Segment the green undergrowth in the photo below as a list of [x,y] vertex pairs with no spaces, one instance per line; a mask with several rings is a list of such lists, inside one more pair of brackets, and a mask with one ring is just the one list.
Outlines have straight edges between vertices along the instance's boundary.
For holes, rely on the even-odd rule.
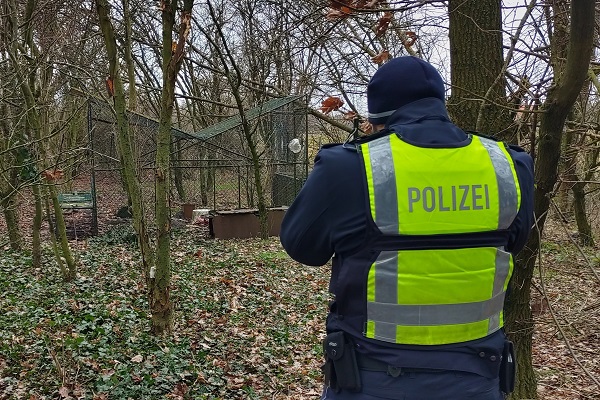
[[223,241],[206,239],[199,230],[187,228],[174,233],[172,244],[172,279],[171,296],[176,308],[174,334],[164,337],[155,337],[149,334],[149,317],[138,253],[131,229],[118,227],[104,235],[79,244],[77,251],[79,269],[76,281],[64,283],[48,249],[44,255],[44,267],[33,269],[30,255],[4,250],[0,262],[0,399],[258,399],[315,398],[320,386],[318,366],[320,359],[319,337],[322,333],[327,300],[327,268],[311,268],[297,264],[288,258],[275,237],[265,241],[255,239]]

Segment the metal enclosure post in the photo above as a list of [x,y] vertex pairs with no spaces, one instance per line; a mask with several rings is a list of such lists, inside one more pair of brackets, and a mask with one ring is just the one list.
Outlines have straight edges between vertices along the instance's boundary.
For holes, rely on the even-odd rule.
[[88,153],[88,157],[91,157],[91,182],[92,204],[92,234],[97,236],[98,232],[97,203],[96,194],[95,169],[95,156],[93,144],[93,135],[92,114],[92,110],[91,101],[88,97],[87,103],[88,107],[87,106],[88,134],[88,144],[89,148]]

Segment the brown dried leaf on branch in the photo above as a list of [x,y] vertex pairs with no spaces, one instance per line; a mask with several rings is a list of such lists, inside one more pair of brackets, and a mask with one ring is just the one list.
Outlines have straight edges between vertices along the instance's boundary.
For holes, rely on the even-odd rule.
[[380,65],[386,62],[390,59],[390,54],[388,50],[382,50],[380,53],[375,56],[371,58],[372,62],[376,63],[376,64]]
[[346,7],[342,7],[342,8],[335,10],[337,9],[331,9],[326,15],[326,19],[331,21],[334,20],[347,18],[351,13],[351,12],[350,8]]
[[107,77],[105,82],[106,84],[106,88],[108,97],[113,97],[114,95],[114,82],[111,76]]
[[340,19],[344,19],[357,12],[363,10],[375,8],[382,0],[330,0],[330,9],[326,15],[326,18],[331,21]]
[[55,182],[63,177],[64,175],[63,171],[59,169],[55,169],[53,170],[46,170],[41,173],[43,179],[47,181],[48,182]]
[[390,12],[385,12],[383,16],[379,19],[377,24],[375,28],[375,33],[377,37],[379,37],[383,35],[388,29],[390,23],[394,15]]
[[416,33],[411,31],[406,31],[408,32],[405,32],[406,39],[403,41],[403,45],[407,47],[411,47],[416,41],[418,37],[417,37]]
[[330,96],[322,102],[320,109],[323,113],[327,114],[333,111],[337,110],[344,105],[344,103],[340,98],[336,97]]

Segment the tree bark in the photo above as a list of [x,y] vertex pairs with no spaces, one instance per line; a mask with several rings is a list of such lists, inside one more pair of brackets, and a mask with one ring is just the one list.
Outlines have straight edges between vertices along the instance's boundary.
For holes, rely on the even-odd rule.
[[141,186],[137,172],[133,151],[132,139],[130,133],[127,115],[123,81],[120,75],[120,71],[115,33],[108,15],[108,0],[96,0],[96,6],[100,27],[102,31],[109,61],[109,76],[114,82],[114,110],[117,123],[117,145],[123,165],[122,172],[128,195],[132,202],[133,216],[133,224],[137,235],[138,243],[142,256],[142,269],[148,285],[154,266],[154,251],[150,243],[144,211],[144,207]]
[[34,208],[35,210],[32,227],[32,265],[34,269],[41,268],[41,254],[42,256],[41,247],[41,228],[43,220],[43,210],[41,189],[39,183],[35,183],[32,185],[32,189],[34,200]]
[[[4,171],[2,179],[0,182],[0,206],[2,208],[8,232],[10,245],[13,250],[18,251],[22,249],[22,237],[19,225],[19,215],[16,210],[18,203],[17,196],[19,183],[19,167],[16,156],[17,152],[11,149],[13,141],[10,133],[12,129],[8,122],[10,112],[6,103],[0,104],[0,144],[0,149],[4,154],[0,155],[0,170]],[[0,88],[0,94],[4,95],[4,90]],[[5,72],[3,68],[0,73]]]
[[[447,103],[450,116],[457,125],[466,130],[474,131],[478,130],[482,133],[494,135],[507,142],[515,142],[516,126],[511,126],[510,110],[505,90],[506,84],[503,68],[504,62],[502,40],[501,0],[449,0],[449,27],[452,94]],[[481,112],[482,117],[478,127],[478,118]]]
[[[51,218],[48,218],[47,223],[48,221],[50,239],[52,248],[55,258],[55,260],[65,280],[68,281],[67,277],[68,277],[70,273],[69,269],[65,265],[62,258],[55,232],[56,232],[56,228]],[[45,206],[47,216],[51,215],[49,198],[49,194],[45,200]]]
[[[156,275],[150,283],[151,308],[152,312],[152,332],[156,334],[171,333],[173,325],[173,306],[169,295],[170,279],[170,214],[169,203],[171,130],[174,101],[174,93],[177,76],[183,59],[186,40],[191,28],[191,12],[194,0],[184,0],[176,46],[173,40],[173,29],[178,1],[163,1],[164,7],[162,11],[163,41],[162,57],[163,69],[163,84],[156,155],[156,212],[157,242]],[[171,44],[175,45],[174,49]]]
[[5,195],[0,203],[0,205],[2,208],[5,220],[7,227],[11,249],[17,251],[21,250],[22,246],[22,239],[21,234],[19,228],[19,224],[18,215],[16,211],[17,202],[15,196],[13,194],[9,194]]
[[17,211],[18,202],[17,197],[17,189],[19,181],[18,172],[15,162],[14,157],[6,157],[12,159],[13,163],[9,173],[9,186],[6,191],[0,192],[0,205],[2,208],[8,232],[10,245],[12,250],[18,251],[22,249],[22,238],[19,226],[19,215]]
[[588,220],[586,206],[585,183],[580,181],[574,184],[572,188],[573,196],[573,209],[579,235],[579,242],[584,246],[594,246],[594,241],[592,228]]
[[128,109],[132,111],[137,111],[137,91],[135,81],[135,65],[133,59],[132,48],[133,44],[132,35],[132,22],[134,19],[134,15],[132,15],[130,7],[130,0],[122,0],[123,10],[123,17],[125,24],[125,36],[124,57],[127,68],[129,101],[129,105]]
[[[66,235],[66,227],[61,207],[57,197],[56,187],[51,183],[48,187],[48,195],[52,203],[56,220],[57,233],[59,233],[60,247],[63,256],[67,265],[66,274],[62,274],[65,281],[72,281],[76,276],[76,262],[70,250],[68,239]],[[55,212],[60,209],[59,213]]]

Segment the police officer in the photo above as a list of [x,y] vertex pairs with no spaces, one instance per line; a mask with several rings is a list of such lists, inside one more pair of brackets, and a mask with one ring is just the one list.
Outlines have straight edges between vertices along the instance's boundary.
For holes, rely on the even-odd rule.
[[513,256],[523,248],[532,227],[533,193],[533,161],[520,147],[506,145],[491,138],[464,132],[450,121],[446,111],[443,79],[430,64],[416,57],[393,58],[378,69],[368,84],[367,93],[369,119],[376,133],[342,145],[326,145],[318,152],[313,169],[299,195],[287,211],[281,227],[281,242],[290,256],[301,263],[314,266],[325,265],[333,255],[330,290],[334,296],[327,320],[327,336],[324,341],[325,365],[325,385],[322,400],[412,399],[429,400],[500,399],[510,390],[514,357],[503,331],[503,305],[508,284],[514,267]]

